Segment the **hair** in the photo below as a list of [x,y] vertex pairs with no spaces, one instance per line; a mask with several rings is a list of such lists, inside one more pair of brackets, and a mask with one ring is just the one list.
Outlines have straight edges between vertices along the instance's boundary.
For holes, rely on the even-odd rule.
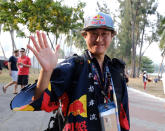
[[15,52],[13,53],[16,53],[20,51],[17,49],[13,51]]
[[21,50],[25,51],[25,48],[21,48]]

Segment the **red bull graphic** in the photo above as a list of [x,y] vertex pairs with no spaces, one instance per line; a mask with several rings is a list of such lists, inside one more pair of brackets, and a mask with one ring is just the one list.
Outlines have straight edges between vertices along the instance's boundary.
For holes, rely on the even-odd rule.
[[105,18],[103,16],[99,15],[95,16],[94,15],[92,22],[91,20],[91,24],[99,24],[103,25],[106,24]]
[[71,114],[74,116],[75,116],[79,115],[83,117],[87,117],[87,97],[88,96],[84,95],[82,96],[77,100],[76,100],[72,103],[71,103],[69,107],[68,116]]
[[[45,110],[46,112],[50,112],[54,110],[58,109],[59,105],[59,104],[58,100],[57,102],[51,102],[50,99],[50,95],[45,92],[44,91],[43,98],[41,108],[41,110]],[[69,101],[68,97],[66,93],[65,93],[58,99],[61,99],[62,105],[62,110],[64,114],[64,116],[66,116],[67,106],[69,102]]]
[[[83,122],[70,123],[66,124],[63,130],[63,131],[87,131],[87,128],[86,121],[81,121]],[[74,129],[75,129],[76,130],[74,130]]]
[[129,130],[130,129],[129,124],[129,122],[127,118],[126,113],[124,109],[123,104],[121,104],[120,115],[120,119],[119,117],[121,127],[127,130]]

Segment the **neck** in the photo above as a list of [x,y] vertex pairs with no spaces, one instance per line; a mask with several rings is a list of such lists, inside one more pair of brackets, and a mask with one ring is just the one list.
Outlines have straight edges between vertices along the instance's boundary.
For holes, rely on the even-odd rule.
[[94,56],[97,60],[99,64],[101,71],[102,73],[103,71],[103,66],[104,56],[106,55],[97,55],[99,56]]

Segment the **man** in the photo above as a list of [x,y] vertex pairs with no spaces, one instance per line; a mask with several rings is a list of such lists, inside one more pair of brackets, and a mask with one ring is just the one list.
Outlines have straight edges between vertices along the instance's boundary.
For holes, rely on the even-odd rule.
[[27,85],[28,84],[28,80],[29,70],[31,66],[31,61],[29,57],[27,56],[26,55],[25,49],[23,48],[21,48],[20,51],[20,55],[21,55],[18,59],[17,65],[18,67],[18,82],[17,80],[18,85],[21,85],[22,90],[26,84]]
[[[34,100],[28,105],[21,107],[16,108],[16,110],[44,110],[48,112],[59,109],[60,103],[61,102],[63,106],[62,107],[63,112],[67,119],[65,124],[63,130],[68,131],[74,130],[77,131],[99,131],[105,128],[109,130],[110,129],[113,131],[129,131],[129,120],[128,101],[128,97],[126,85],[124,77],[124,64],[117,59],[112,60],[105,54],[107,49],[108,49],[113,37],[116,33],[114,29],[112,18],[108,14],[100,13],[96,14],[85,19],[85,24],[82,33],[87,45],[87,49],[83,55],[84,56],[74,56],[57,65],[59,45],[56,46],[56,51],[52,52],[47,42],[46,35],[37,31],[38,44],[33,36],[30,37],[34,45],[35,49],[34,49],[29,45],[27,46],[34,54],[42,67],[35,90]],[[102,107],[109,113],[102,112],[100,107]],[[114,106],[109,108],[109,104]],[[115,110],[118,113],[114,113]],[[108,109],[105,109],[106,106]]]
[[8,85],[3,86],[3,92],[6,93],[7,88],[12,85],[16,85],[14,86],[14,90],[13,94],[17,94],[17,81],[18,75],[17,62],[17,58],[19,55],[19,50],[15,50],[13,53],[13,55],[9,58],[8,65],[9,75],[11,76],[12,80],[12,81],[7,84]]

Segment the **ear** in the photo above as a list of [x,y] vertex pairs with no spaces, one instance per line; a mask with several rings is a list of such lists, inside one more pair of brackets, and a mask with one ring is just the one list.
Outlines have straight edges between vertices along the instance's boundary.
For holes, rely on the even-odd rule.
[[116,31],[111,31],[111,35],[112,39],[116,34]]
[[84,38],[85,39],[87,35],[87,32],[82,32],[81,34]]

